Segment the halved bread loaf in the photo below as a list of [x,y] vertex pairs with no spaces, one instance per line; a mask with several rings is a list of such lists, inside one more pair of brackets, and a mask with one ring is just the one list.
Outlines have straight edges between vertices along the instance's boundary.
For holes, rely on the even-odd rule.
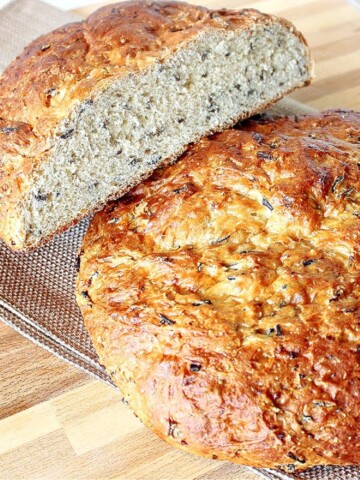
[[158,167],[174,160],[189,144],[212,132],[217,132],[262,109],[288,92],[309,82],[312,74],[312,64],[309,50],[303,37],[287,21],[252,10],[231,11],[225,10],[213,11],[183,3],[146,1],[121,3],[102,8],[83,22],[68,25],[36,40],[8,67],[0,81],[0,237],[14,250],[36,246],[90,212],[100,208],[107,200],[120,196]]

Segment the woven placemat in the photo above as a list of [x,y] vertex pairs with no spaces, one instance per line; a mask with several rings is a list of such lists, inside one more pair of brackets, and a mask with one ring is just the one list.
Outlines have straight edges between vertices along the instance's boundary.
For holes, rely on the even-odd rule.
[[[45,246],[27,254],[13,253],[0,241],[0,319],[29,339],[61,358],[73,364],[106,383],[112,385],[111,381],[105,370],[99,363],[76,304],[74,292],[76,275],[77,253],[83,236],[90,220],[84,220]],[[80,18],[56,9],[35,0],[18,0],[6,6],[0,13],[0,71],[10,61],[19,54],[27,43],[38,36],[67,22],[76,21]],[[360,469],[353,467],[317,467],[297,475],[286,475],[274,470],[249,469],[267,479],[350,480],[360,479]],[[305,113],[313,110],[305,106],[289,100],[283,100],[271,109],[271,113]]]

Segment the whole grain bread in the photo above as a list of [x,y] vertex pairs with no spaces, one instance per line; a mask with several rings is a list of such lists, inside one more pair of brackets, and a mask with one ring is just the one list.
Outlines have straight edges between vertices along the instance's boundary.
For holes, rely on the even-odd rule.
[[289,22],[251,10],[212,10],[183,3],[143,1],[112,4],[99,10],[84,21],[67,25],[35,40],[8,68],[0,79],[0,236],[11,248],[18,250],[34,247],[101,206],[110,198],[116,198],[147,176],[157,167],[175,160],[189,144],[212,132],[219,131],[260,110],[293,89],[309,82],[312,74],[312,64],[308,47],[302,36]]
[[204,456],[260,467],[281,467],[289,471],[327,464],[360,464],[360,288],[360,112],[329,111],[308,116],[271,118],[247,121],[237,128],[212,136],[189,148],[176,164],[156,171],[152,177],[95,216],[83,242],[77,297],[85,322],[100,359],[130,406],[144,423],[174,447]]

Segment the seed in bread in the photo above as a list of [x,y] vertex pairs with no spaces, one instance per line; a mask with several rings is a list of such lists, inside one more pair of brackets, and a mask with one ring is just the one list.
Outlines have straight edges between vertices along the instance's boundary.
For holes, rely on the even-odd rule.
[[99,10],[83,22],[70,24],[36,40],[8,68],[0,80],[0,236],[11,248],[18,250],[36,246],[82,217],[99,208],[110,198],[116,198],[146,177],[158,166],[171,162],[192,142],[211,132],[219,131],[275,101],[288,92],[309,82],[312,68],[309,50],[301,34],[287,21],[252,10],[211,10],[183,3],[143,1],[112,4]]
[[84,240],[77,296],[86,325],[100,358],[131,407],[146,425],[175,447],[201,455],[259,467],[280,467],[292,470],[327,464],[360,464],[360,322],[360,143],[360,112],[329,111],[321,114],[249,121],[234,129],[212,136],[189,148],[177,164],[155,172],[154,176],[95,216]]

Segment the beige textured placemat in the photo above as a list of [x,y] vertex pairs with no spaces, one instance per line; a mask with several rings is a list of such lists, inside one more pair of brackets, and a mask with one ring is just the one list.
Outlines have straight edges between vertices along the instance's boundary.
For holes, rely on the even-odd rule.
[[[0,241],[0,319],[25,336],[58,356],[111,385],[111,381],[103,367],[99,365],[89,337],[85,329],[75,301],[74,292],[77,260],[76,254],[88,224],[87,219],[58,237],[46,246],[28,254],[16,254],[10,251]],[[30,41],[40,35],[65,23],[79,20],[76,16],[56,9],[35,0],[18,0],[8,5],[0,13],[0,71],[21,52],[23,47]],[[348,480],[360,479],[360,469],[353,467],[333,467],[323,468],[319,467],[297,475],[285,475],[274,470],[266,470],[250,469],[267,479]],[[271,113],[305,113],[311,111],[308,107],[289,100],[284,100],[271,109]]]

